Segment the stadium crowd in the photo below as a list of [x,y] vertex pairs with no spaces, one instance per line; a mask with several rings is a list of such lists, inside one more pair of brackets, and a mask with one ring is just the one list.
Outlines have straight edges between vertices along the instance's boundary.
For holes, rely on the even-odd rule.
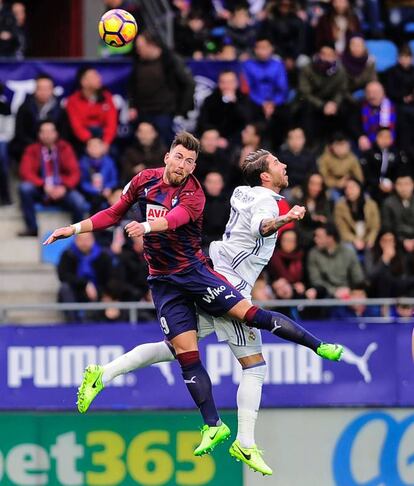
[[[286,163],[290,184],[279,204],[282,215],[295,203],[307,207],[304,220],[281,229],[275,254],[252,292],[256,300],[336,297],[345,301],[353,297],[393,297],[414,295],[414,139],[411,135],[414,117],[414,80],[413,53],[397,27],[384,23],[380,2],[297,2],[290,0],[235,2],[216,0],[175,0],[175,51],[169,50],[148,31],[140,32],[131,53],[133,68],[129,83],[129,119],[134,137],[121,143],[117,136],[117,112],[110,91],[104,87],[98,70],[86,66],[78,72],[78,88],[63,102],[54,96],[54,79],[39,74],[34,93],[28,96],[17,112],[14,138],[8,145],[0,141],[0,194],[2,205],[12,202],[8,185],[8,156],[17,163],[20,180],[19,196],[26,227],[21,237],[38,235],[35,204],[58,205],[71,212],[74,222],[113,203],[131,178],[145,168],[160,166],[174,134],[174,117],[192,110],[195,83],[183,57],[196,59],[239,60],[240,71],[222,69],[215,89],[204,99],[195,129],[202,146],[195,173],[205,188],[204,247],[207,253],[209,242],[221,238],[228,218],[230,194],[236,185],[243,184],[240,165],[249,152],[266,147]],[[78,235],[63,255],[57,269],[60,281],[59,301],[151,300],[146,282],[147,271],[140,240],[126,239],[121,226],[108,232]],[[377,71],[364,39],[391,35],[398,45],[398,63],[384,72]],[[379,315],[381,309],[345,306],[334,312],[342,317]],[[106,0],[107,8],[128,8],[128,2]],[[122,313],[112,309],[104,316],[110,320],[123,319]],[[0,114],[10,113],[6,98],[0,98]]]

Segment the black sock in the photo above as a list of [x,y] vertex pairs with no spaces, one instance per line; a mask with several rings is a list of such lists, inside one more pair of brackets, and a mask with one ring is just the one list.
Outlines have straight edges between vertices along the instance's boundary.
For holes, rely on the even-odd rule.
[[317,349],[322,341],[313,335],[293,320],[283,314],[276,312],[264,310],[253,306],[246,314],[246,323],[250,326],[270,331],[272,333],[286,340],[300,344],[309,348],[316,352]]
[[212,386],[210,378],[199,358],[198,352],[194,351],[177,355],[177,358],[180,363],[182,370],[182,375],[189,391],[195,403],[200,410],[204,420],[204,423],[210,426],[216,426],[221,424],[220,418],[218,414],[212,393]]

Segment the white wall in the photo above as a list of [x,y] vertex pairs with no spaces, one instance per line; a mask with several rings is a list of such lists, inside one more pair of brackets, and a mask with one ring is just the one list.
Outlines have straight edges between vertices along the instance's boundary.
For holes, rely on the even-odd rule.
[[[246,470],[244,478],[244,486],[361,486],[367,484],[374,484],[384,486],[414,485],[414,464],[407,465],[414,454],[414,411],[410,409],[296,409],[284,410],[265,410],[260,412],[257,428],[256,439],[259,448],[264,449],[266,462],[272,467],[274,473],[271,478]],[[337,473],[335,478],[335,463]]]

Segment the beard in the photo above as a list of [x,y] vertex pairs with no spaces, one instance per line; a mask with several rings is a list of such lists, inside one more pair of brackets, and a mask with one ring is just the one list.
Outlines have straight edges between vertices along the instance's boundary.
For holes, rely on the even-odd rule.
[[173,186],[178,186],[182,184],[186,178],[186,177],[183,173],[183,175],[178,174],[173,171],[171,171],[167,166],[166,171],[166,177],[169,183]]

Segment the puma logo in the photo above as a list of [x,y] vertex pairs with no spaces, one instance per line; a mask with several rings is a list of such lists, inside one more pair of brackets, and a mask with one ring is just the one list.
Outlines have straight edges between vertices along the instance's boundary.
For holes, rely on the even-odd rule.
[[196,380],[196,376],[194,376],[189,380],[184,379],[184,383],[189,384],[194,384],[196,383],[195,378]]
[[365,383],[370,383],[372,380],[372,376],[370,371],[368,367],[368,362],[372,354],[378,349],[378,344],[375,342],[371,342],[368,346],[363,355],[361,356],[356,355],[353,351],[348,348],[344,346],[344,351],[342,357],[342,361],[348,364],[356,366],[364,379]]

